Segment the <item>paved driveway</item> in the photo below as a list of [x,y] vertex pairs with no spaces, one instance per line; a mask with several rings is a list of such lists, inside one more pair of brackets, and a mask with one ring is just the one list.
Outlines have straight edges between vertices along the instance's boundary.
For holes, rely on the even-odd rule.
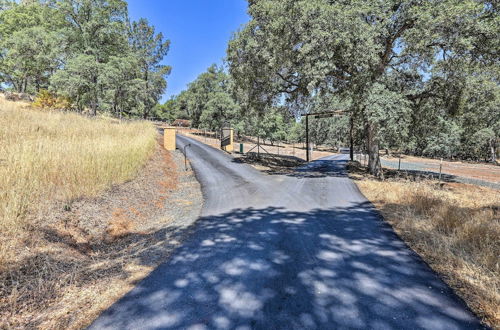
[[200,218],[192,228],[192,235],[174,254],[92,324],[91,329],[444,329],[476,329],[481,327],[477,319],[454,294],[393,232],[379,217],[377,213],[345,173],[346,155],[334,156],[313,162],[290,175],[269,175],[260,173],[247,165],[234,162],[230,156],[194,140],[178,135],[178,148],[190,143],[187,153],[203,189],[205,203]]

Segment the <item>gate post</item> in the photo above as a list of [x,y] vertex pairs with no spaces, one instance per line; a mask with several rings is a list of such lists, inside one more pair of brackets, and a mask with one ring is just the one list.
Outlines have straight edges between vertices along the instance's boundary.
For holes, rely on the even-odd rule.
[[234,150],[234,129],[232,128],[230,128],[230,140],[229,145],[226,146],[226,151],[232,153]]
[[220,137],[221,149],[227,152],[232,153],[234,150],[233,140],[234,130],[235,129],[231,128],[227,122],[221,127],[220,131],[221,135]]
[[165,128],[164,129],[164,148],[171,151],[176,150],[176,131],[175,127],[167,127]]

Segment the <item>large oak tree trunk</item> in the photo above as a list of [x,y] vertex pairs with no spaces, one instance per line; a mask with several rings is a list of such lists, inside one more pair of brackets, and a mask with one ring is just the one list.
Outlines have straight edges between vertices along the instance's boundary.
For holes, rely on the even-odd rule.
[[379,142],[377,138],[377,131],[376,124],[369,122],[366,127],[367,142],[368,158],[369,156],[368,167],[369,173],[379,178],[383,178],[383,173],[381,169],[381,166],[379,154]]

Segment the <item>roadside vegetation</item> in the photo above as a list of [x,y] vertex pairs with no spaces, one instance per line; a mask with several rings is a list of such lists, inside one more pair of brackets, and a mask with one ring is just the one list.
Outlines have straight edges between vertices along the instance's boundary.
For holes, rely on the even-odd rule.
[[[115,184],[121,183],[134,177],[151,155],[155,146],[156,131],[153,125],[143,122],[122,123],[111,119],[96,118],[92,119],[71,113],[23,109],[18,103],[6,101],[0,97],[0,153],[2,158],[0,165],[0,186],[3,187],[0,194],[0,226],[3,237],[16,237],[30,227],[30,219],[48,202],[54,200],[65,201],[69,208],[73,200],[83,197],[93,197]],[[9,245],[2,242],[0,256],[4,266],[9,260]]]
[[355,162],[351,167],[351,175],[364,195],[373,203],[402,239],[414,250],[460,295],[473,311],[494,328],[500,328],[500,276],[500,263],[498,257],[500,253],[500,203],[498,190],[458,183],[441,183],[431,180],[420,180],[416,177],[405,177],[396,171],[386,171],[387,180],[381,181],[368,174]]
[[[84,215],[77,223],[73,222],[72,210],[82,200],[97,198],[111,188],[137,177],[155,151],[157,133],[154,126],[146,122],[121,122],[112,119],[99,117],[89,118],[73,113],[31,109],[27,103],[5,101],[0,93],[0,293],[1,327],[13,327],[17,325],[33,325],[40,321],[31,317],[41,317],[43,308],[71,284],[80,286],[80,290],[85,290],[85,276],[95,276],[94,272],[83,268],[81,263],[74,260],[79,253],[88,253],[92,251],[89,241],[92,232],[102,232],[93,239],[102,242],[131,233],[130,222],[120,219],[101,217],[91,212]],[[56,322],[60,314],[54,313],[52,321]],[[94,261],[99,260],[99,255],[94,255]]]

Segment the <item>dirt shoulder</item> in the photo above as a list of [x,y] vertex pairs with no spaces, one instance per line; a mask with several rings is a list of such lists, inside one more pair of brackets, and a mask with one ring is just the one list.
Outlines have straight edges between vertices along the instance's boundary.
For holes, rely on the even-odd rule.
[[[439,172],[439,168],[441,164],[443,173],[461,177],[487,181],[494,183],[500,183],[500,166],[492,164],[467,162],[463,161],[450,161],[434,159],[412,156],[404,155],[401,159],[401,168],[404,169],[407,167],[429,171]],[[387,165],[397,168],[399,159],[398,157],[390,156],[383,156],[381,159],[387,161]]]
[[16,247],[20,252],[15,263],[10,265],[8,269],[0,274],[0,328],[78,329],[86,326],[104,310],[124,294],[169,256],[188,234],[188,227],[198,218],[203,202],[200,186],[191,170],[185,172],[183,155],[178,151],[168,152],[158,145],[154,155],[134,180],[114,187],[97,198],[80,200],[67,204],[53,204],[38,216],[28,235]]

